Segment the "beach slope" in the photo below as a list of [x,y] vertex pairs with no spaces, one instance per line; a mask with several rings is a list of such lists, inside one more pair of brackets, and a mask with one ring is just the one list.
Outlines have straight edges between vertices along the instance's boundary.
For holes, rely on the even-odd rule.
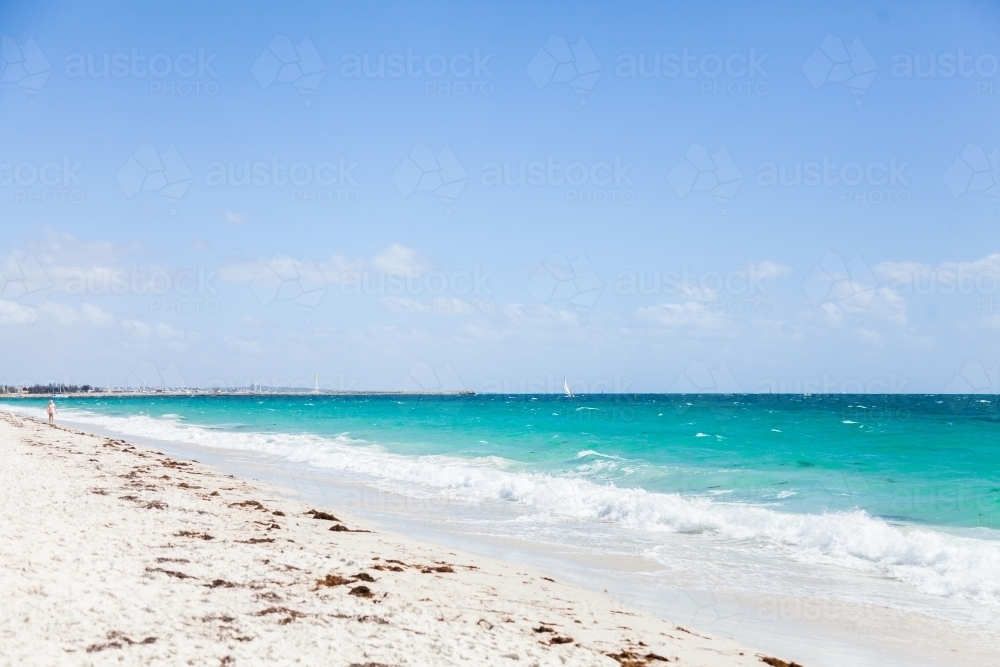
[[568,585],[537,571],[422,543],[409,537],[379,531],[332,508],[305,506],[285,491],[222,474],[196,462],[173,460],[147,447],[44,424],[22,416],[0,413],[0,576],[4,613],[0,615],[0,663],[15,665],[95,664],[401,666],[405,665],[604,666],[686,665],[712,667],[765,664],[762,654],[614,603],[611,597]]

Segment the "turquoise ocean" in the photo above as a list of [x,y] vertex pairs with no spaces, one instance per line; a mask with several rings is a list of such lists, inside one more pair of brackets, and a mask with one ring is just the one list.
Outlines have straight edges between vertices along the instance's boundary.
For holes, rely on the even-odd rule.
[[[640,557],[680,587],[872,600],[934,615],[996,608],[1000,599],[1000,399],[987,395],[533,395],[418,396],[414,395],[292,395],[95,397],[58,399],[61,419],[108,432],[210,448],[225,455],[258,455],[329,480],[365,486],[411,500],[410,514],[419,514],[420,503],[445,503],[467,535],[600,556]],[[47,398],[4,401],[0,407],[41,416]]]

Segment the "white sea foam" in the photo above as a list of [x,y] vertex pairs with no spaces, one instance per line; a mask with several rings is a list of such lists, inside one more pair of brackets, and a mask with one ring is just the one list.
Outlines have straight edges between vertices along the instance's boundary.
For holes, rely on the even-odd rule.
[[[859,510],[822,514],[788,514],[756,506],[601,484],[579,477],[512,471],[510,461],[496,457],[465,459],[443,456],[409,456],[390,453],[373,444],[353,439],[346,434],[330,437],[302,434],[227,432],[188,425],[175,418],[113,417],[66,409],[62,417],[124,434],[230,450],[254,451],[339,472],[348,477],[411,496],[516,502],[537,520],[559,521],[568,518],[610,521],[638,530],[712,535],[718,538],[741,541],[769,550],[778,549],[799,561],[837,565],[901,580],[928,594],[968,597],[995,603],[1000,600],[1000,540],[968,538],[921,527],[899,527]],[[41,418],[43,410],[16,406],[2,407]]]
[[594,456],[599,457],[610,459],[615,459],[620,458],[613,455],[609,455],[603,454],[594,450],[584,450],[577,453],[576,458],[582,458],[590,456]]

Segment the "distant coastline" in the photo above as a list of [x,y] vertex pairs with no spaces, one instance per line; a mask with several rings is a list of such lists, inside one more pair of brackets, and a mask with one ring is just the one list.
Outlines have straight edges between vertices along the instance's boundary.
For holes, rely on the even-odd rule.
[[14,392],[0,393],[0,399],[63,398],[136,397],[165,396],[173,397],[196,396],[308,396],[312,395],[325,396],[475,396],[477,392],[470,390],[440,391],[346,391],[301,389],[303,390],[287,389],[266,390],[244,389],[114,389],[83,392],[62,393],[57,391],[32,393],[24,392]]

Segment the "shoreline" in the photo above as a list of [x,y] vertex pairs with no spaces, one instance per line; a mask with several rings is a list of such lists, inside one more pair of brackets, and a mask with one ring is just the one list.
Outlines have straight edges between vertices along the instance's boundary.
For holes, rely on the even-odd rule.
[[[608,522],[585,526],[563,523],[559,534],[539,535],[524,540],[517,527],[524,514],[508,502],[433,499],[402,493],[277,453],[204,444],[142,433],[146,429],[123,428],[70,418],[61,424],[114,440],[122,438],[178,459],[203,461],[217,472],[260,482],[284,498],[311,503],[312,507],[334,507],[386,533],[412,537],[450,552],[461,551],[519,567],[527,567],[589,591],[608,594],[615,601],[707,636],[722,637],[808,667],[839,667],[845,663],[865,667],[929,667],[985,664],[992,659],[1000,629],[1000,608],[947,598],[913,597],[903,584],[891,579],[815,564],[763,562],[739,550],[704,550],[697,539],[683,534],[665,534],[646,546],[666,550],[670,558],[650,557],[641,547],[620,549],[618,545],[632,544],[633,534],[623,535],[623,542],[607,541]],[[739,572],[761,573],[761,566],[774,577],[772,585],[744,587]],[[10,405],[0,410],[44,420],[44,412]],[[845,576],[854,580],[854,594],[846,583]]]
[[[306,664],[385,665],[489,664],[508,665],[661,665],[673,662],[710,667],[761,665],[765,656],[728,640],[693,631],[617,603],[609,596],[564,583],[537,570],[418,541],[343,514],[339,507],[311,507],[269,484],[229,476],[201,463],[174,460],[148,447],[64,427],[50,427],[28,417],[2,411],[0,418],[3,464],[2,582],[13,614],[0,625],[0,653],[22,664],[99,664],[120,659],[143,664],[273,664],[294,655]],[[337,521],[311,518],[309,509],[337,516]]]

